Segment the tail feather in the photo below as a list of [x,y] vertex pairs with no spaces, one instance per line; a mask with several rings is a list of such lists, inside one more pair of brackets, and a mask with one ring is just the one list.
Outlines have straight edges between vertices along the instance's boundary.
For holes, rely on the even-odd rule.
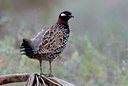
[[23,39],[23,42],[20,47],[20,52],[25,55],[31,58],[32,58],[33,55],[34,57],[34,50],[31,44],[31,41],[27,39]]

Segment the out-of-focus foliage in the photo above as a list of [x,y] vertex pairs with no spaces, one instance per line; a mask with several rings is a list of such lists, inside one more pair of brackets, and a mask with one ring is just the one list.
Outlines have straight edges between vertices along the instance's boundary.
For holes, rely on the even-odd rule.
[[[61,56],[53,61],[53,72],[56,77],[66,80],[78,86],[128,86],[128,40],[127,36],[128,30],[128,9],[127,0],[96,0],[98,1],[92,0],[52,0],[54,1],[46,0],[0,0],[0,74],[23,73],[28,73],[39,72],[39,65],[38,61],[30,59],[23,55],[20,55],[19,48],[22,38],[31,38],[36,35],[38,31],[39,31],[45,26],[55,23],[58,15],[61,11],[66,10],[71,10],[75,18],[70,21],[71,33],[67,48],[66,48]],[[43,70],[45,73],[49,73],[49,67],[48,62],[43,62]],[[23,83],[18,83],[16,84],[9,84],[4,86],[23,86]]]

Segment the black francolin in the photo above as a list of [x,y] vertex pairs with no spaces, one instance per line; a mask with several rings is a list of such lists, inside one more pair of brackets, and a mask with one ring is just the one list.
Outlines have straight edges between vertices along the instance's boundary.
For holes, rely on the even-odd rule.
[[64,49],[68,40],[70,31],[68,23],[68,20],[73,17],[71,12],[67,11],[62,11],[64,12],[61,12],[56,23],[48,27],[47,27],[39,32],[35,37],[29,40],[24,38],[20,48],[21,53],[27,56],[32,59],[36,59],[39,60],[40,66],[40,73],[42,73],[42,68],[41,63],[42,65],[42,60],[44,60],[49,61],[50,69],[50,75],[52,75],[52,67],[51,63],[53,60],[54,59],[59,56],[59,55]]

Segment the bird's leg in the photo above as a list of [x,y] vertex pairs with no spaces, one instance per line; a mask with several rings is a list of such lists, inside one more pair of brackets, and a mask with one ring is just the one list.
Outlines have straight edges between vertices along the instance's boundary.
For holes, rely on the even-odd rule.
[[52,63],[51,65],[52,61],[49,61],[50,69],[50,76],[54,76],[52,74]]
[[42,60],[39,60],[39,64],[40,70],[40,74],[42,74]]

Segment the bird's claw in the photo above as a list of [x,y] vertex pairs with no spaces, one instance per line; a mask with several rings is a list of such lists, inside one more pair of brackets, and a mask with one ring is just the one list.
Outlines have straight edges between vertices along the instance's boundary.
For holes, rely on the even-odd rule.
[[50,76],[47,77],[54,77],[53,74],[49,73],[51,74],[47,74]]
[[39,75],[43,75],[47,77],[54,77],[53,74],[46,74],[42,73]]

